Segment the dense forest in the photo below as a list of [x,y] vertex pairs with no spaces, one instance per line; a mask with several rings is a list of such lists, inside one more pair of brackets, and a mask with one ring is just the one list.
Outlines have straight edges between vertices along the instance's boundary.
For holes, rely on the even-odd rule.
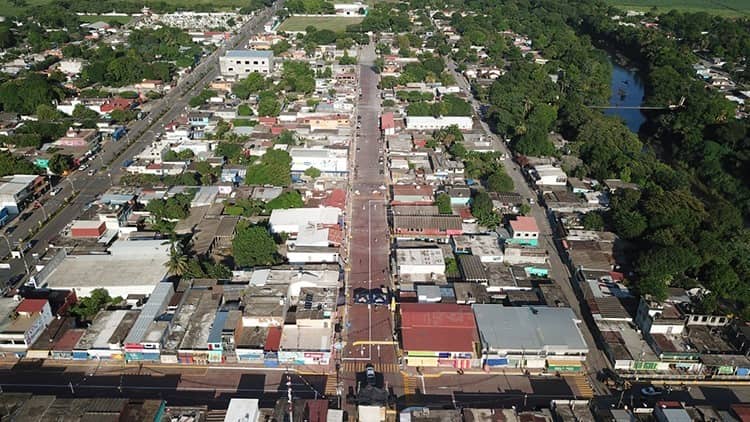
[[[488,88],[474,86],[475,92],[488,106],[486,117],[494,130],[510,140],[516,153],[532,155],[559,155],[545,135],[553,129],[570,141],[571,152],[579,157],[583,164],[567,169],[571,175],[601,179],[614,177],[639,184],[640,190],[618,190],[604,219],[606,226],[631,244],[631,265],[625,265],[629,279],[641,292],[663,299],[669,286],[693,287],[701,284],[713,293],[704,296],[701,305],[708,312],[721,309],[750,318],[750,247],[750,233],[745,225],[750,213],[750,154],[750,123],[734,119],[734,106],[695,77],[692,65],[698,61],[695,51],[741,64],[749,51],[750,27],[747,21],[672,13],[665,15],[660,29],[621,25],[611,17],[624,14],[597,0],[510,0],[499,3],[493,0],[449,1],[449,7],[471,13],[445,16],[438,12],[432,17],[449,20],[462,37],[451,56],[460,66],[478,61],[469,46],[482,45],[490,56],[483,61],[501,66],[507,71]],[[606,103],[612,70],[605,49],[639,67],[646,84],[646,104],[675,104],[684,96],[684,107],[650,113],[639,135],[630,132],[623,122],[586,106]],[[523,56],[503,30],[530,37],[534,49],[547,61],[542,66]],[[365,19],[362,26],[387,26],[399,13],[383,14],[375,24]],[[411,0],[412,9],[430,7],[440,11],[444,5],[425,0]],[[439,36],[427,42],[437,47],[446,44]],[[389,28],[398,30],[396,21]]]

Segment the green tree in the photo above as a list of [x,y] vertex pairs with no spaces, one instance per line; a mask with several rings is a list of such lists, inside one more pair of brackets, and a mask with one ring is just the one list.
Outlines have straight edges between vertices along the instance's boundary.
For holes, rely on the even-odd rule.
[[269,201],[266,205],[266,210],[282,209],[299,208],[304,207],[304,202],[299,192],[295,190],[291,190],[283,193],[277,197]]
[[119,302],[122,298],[111,298],[107,290],[102,288],[93,289],[90,296],[80,298],[76,304],[71,307],[70,312],[72,315],[83,321],[90,321],[98,312],[109,304]]
[[321,171],[318,169],[314,167],[309,167],[311,168],[306,169],[304,173],[304,175],[309,177],[314,180],[315,179],[316,179],[321,176]]
[[291,158],[286,151],[273,149],[267,151],[261,158],[259,162],[249,166],[246,175],[245,182],[250,185],[259,185],[288,186],[291,182]]
[[49,170],[53,173],[57,175],[61,175],[67,172],[72,169],[74,165],[74,161],[72,155],[56,153],[49,159]]
[[0,85],[0,100],[3,110],[25,114],[31,114],[35,112],[38,106],[42,104],[49,105],[58,100],[62,99],[64,95],[61,87],[55,85],[44,76],[36,73],[32,73],[27,76],[6,81]]
[[259,95],[258,112],[258,116],[270,116],[274,117],[279,115],[281,111],[281,103],[279,102],[275,93],[271,91],[264,91]]
[[592,211],[587,213],[583,216],[582,221],[584,229],[589,230],[601,231],[604,227],[604,221],[603,217],[600,212]]
[[489,190],[496,192],[512,192],[514,189],[514,184],[512,178],[502,169],[498,169],[487,178],[487,186]]
[[446,193],[441,193],[437,195],[435,202],[438,208],[439,214],[452,214],[451,200],[449,195]]
[[472,215],[476,218],[480,225],[490,228],[495,228],[500,222],[500,217],[494,210],[491,198],[490,198],[488,193],[484,191],[477,191],[472,199],[471,208]]
[[645,217],[637,211],[624,209],[615,209],[612,215],[612,221],[613,227],[616,233],[623,238],[628,239],[635,239],[641,236],[648,227],[648,224]]
[[237,113],[240,116],[250,116],[254,115],[252,110],[248,104],[240,104],[242,105],[238,106]]
[[232,87],[232,93],[242,99],[248,99],[251,95],[256,94],[265,89],[269,86],[269,83],[263,75],[256,72],[254,72],[249,74],[246,78],[236,83]]
[[171,275],[181,277],[187,273],[189,268],[189,262],[191,261],[184,252],[182,246],[177,242],[173,241],[170,245],[169,258],[164,264],[167,269],[168,274]]
[[39,104],[36,109],[35,113],[37,118],[42,121],[55,120],[62,118],[62,113],[60,112],[54,107],[48,104]]
[[273,265],[279,262],[280,259],[275,242],[265,227],[254,225],[250,226],[242,223],[238,227],[237,232],[232,243],[232,248],[235,265],[240,268],[253,267],[261,265]]
[[99,114],[92,110],[81,104],[77,104],[72,113],[72,117],[76,119],[82,120],[89,119],[99,119]]

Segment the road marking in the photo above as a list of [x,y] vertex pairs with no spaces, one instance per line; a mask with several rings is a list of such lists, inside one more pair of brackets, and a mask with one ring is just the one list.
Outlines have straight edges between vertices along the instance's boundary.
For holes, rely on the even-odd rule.
[[328,396],[332,396],[337,394],[337,387],[336,376],[334,375],[329,375],[326,380],[325,391],[324,393]]
[[572,387],[576,390],[575,392],[578,397],[585,398],[594,398],[594,392],[591,386],[587,377],[584,374],[578,373],[576,374],[564,375],[564,377],[572,382]]
[[404,395],[414,394],[416,391],[416,381],[415,377],[408,375],[402,373],[403,385]]
[[[342,372],[364,372],[366,366],[369,362],[357,361],[344,361],[342,367]],[[395,363],[373,363],[376,372],[387,373],[396,373],[400,372],[399,364]]]

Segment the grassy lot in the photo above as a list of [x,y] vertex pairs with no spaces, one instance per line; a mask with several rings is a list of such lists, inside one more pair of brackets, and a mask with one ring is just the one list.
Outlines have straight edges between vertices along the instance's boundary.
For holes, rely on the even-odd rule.
[[[227,10],[232,10],[247,6],[248,0],[133,0],[139,7],[159,2],[175,5],[178,7],[188,10],[197,5],[210,6],[216,9]],[[14,16],[24,11],[25,8],[38,5],[52,4],[52,0],[26,0],[27,6],[19,8],[13,5],[11,1],[7,0],[0,0],[0,16]]]
[[605,0],[609,3],[617,7],[629,10],[633,10],[648,11],[654,7],[660,12],[665,12],[674,9],[686,12],[705,12],[722,16],[739,17],[746,17],[750,16],[750,0]]
[[83,16],[78,16],[82,22],[90,22],[88,23],[102,21],[111,24],[113,23],[126,24],[133,18],[129,16],[114,16],[92,15],[87,15]]
[[292,16],[287,19],[276,30],[283,31],[304,31],[306,27],[312,25],[318,30],[328,29],[336,32],[340,32],[344,31],[348,25],[360,23],[363,19],[363,17],[349,17],[345,16],[327,17]]

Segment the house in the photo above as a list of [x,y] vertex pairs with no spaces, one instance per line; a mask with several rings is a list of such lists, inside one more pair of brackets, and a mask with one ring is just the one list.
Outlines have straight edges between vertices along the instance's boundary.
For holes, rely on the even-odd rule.
[[400,185],[392,185],[392,205],[431,205],[434,201],[434,190],[432,186],[419,184],[407,185]]
[[123,342],[139,316],[139,312],[132,310],[102,310],[95,317],[73,348],[72,357],[76,360],[94,359],[123,361],[125,357],[123,349]]
[[255,72],[263,74],[270,74],[273,70],[273,51],[247,50],[228,50],[223,57],[219,57],[220,71],[221,75],[225,77],[244,78],[249,74]]
[[360,2],[356,2],[352,3],[334,3],[334,10],[336,15],[345,16],[352,16],[367,15],[368,5],[364,4]]
[[535,306],[510,307],[494,304],[473,304],[472,308],[475,315],[480,340],[483,363],[492,367],[507,367],[554,371],[580,371],[588,351],[588,347],[578,326],[579,322],[570,308]]
[[519,216],[509,222],[511,238],[506,242],[524,245],[536,246],[538,245],[539,231],[534,217],[524,216]]
[[466,116],[442,116],[438,117],[426,116],[406,116],[406,126],[407,130],[435,130],[447,128],[454,125],[463,130],[470,130],[473,126],[473,121],[472,117]]
[[511,265],[528,264],[546,264],[548,261],[548,253],[546,249],[515,243],[506,243],[504,251],[504,258],[506,263]]
[[322,207],[318,208],[304,208],[282,209],[276,209],[272,211],[269,221],[269,226],[272,233],[286,233],[294,235],[298,234],[305,226],[338,226],[339,222],[340,209],[332,207]]
[[170,326],[171,320],[160,318],[168,309],[170,303],[175,293],[172,283],[164,282],[158,284],[143,307],[135,322],[123,342],[126,361],[137,361],[160,360],[164,338]]
[[470,204],[471,198],[471,191],[468,187],[464,186],[451,186],[446,189],[446,193],[450,196],[450,201],[452,206],[466,206]]
[[386,136],[395,134],[395,125],[394,116],[392,112],[386,112],[388,113],[383,113],[380,119],[381,126],[381,130]]
[[0,298],[0,352],[13,352],[20,357],[27,351],[42,334],[53,318],[49,302],[45,299],[23,299],[20,303],[12,298]]
[[55,145],[71,147],[86,147],[100,139],[100,136],[97,129],[90,129],[70,128],[63,137],[60,138],[55,141]]
[[400,307],[400,313],[402,340],[402,348],[407,366],[433,367],[444,366],[459,368],[470,368],[477,357],[477,349],[479,341],[477,333],[477,326],[471,308],[461,305],[436,303],[432,304],[402,303]]
[[559,167],[548,164],[541,165],[537,165],[530,169],[529,173],[537,186],[560,187],[566,187],[567,183],[567,176],[563,170]]
[[431,238],[446,238],[453,235],[459,235],[463,233],[462,218],[457,215],[440,215],[424,216],[398,215],[393,217],[393,228],[394,234],[398,237]]
[[466,235],[452,236],[451,241],[454,253],[459,254],[470,254],[479,257],[480,261],[484,263],[492,262],[497,263],[503,262],[504,258],[504,254],[500,244],[499,236],[495,232],[491,232],[485,235]]

